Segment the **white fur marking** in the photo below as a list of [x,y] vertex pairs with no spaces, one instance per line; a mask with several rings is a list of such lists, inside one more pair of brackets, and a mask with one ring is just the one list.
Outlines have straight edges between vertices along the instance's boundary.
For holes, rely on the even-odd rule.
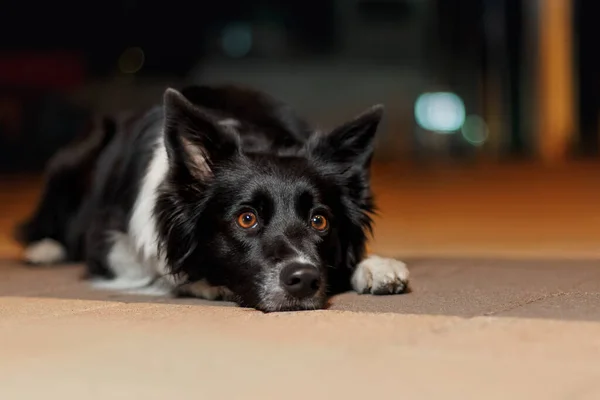
[[206,280],[201,280],[195,282],[189,283],[181,286],[178,290],[183,294],[184,294],[208,300],[215,300],[220,299],[227,300],[232,298],[233,296],[232,292],[224,286],[213,286],[209,284]]
[[158,237],[156,229],[156,222],[154,216],[154,208],[156,201],[158,187],[163,181],[168,171],[168,160],[163,138],[163,135],[161,135],[141,187],[141,189],[137,197],[129,224],[129,233],[134,240],[134,245],[142,259],[146,261],[158,258]]
[[91,284],[94,289],[112,291],[118,291],[126,294],[150,296],[167,296],[172,294],[174,285],[171,280],[162,277],[148,283],[148,279],[132,280],[119,278],[112,280],[107,280],[97,279],[92,281]]
[[93,286],[98,289],[123,291],[129,293],[160,296],[169,294],[180,284],[183,279],[177,279],[170,275],[164,258],[158,256],[158,238],[154,210],[158,190],[168,171],[168,160],[162,134],[154,152],[134,205],[127,233],[118,232],[112,233],[113,245],[109,252],[107,260],[111,271],[116,275],[114,280],[99,280],[92,282]]
[[171,279],[167,279],[167,277],[161,277],[148,286],[142,288],[127,290],[126,293],[131,294],[149,296],[160,296],[160,297],[172,295],[174,286]]
[[115,231],[112,235],[113,244],[108,254],[107,259],[109,267],[114,274],[116,278],[110,281],[102,281],[94,283],[96,288],[120,290],[134,289],[147,286],[156,278],[156,272],[150,263],[144,263],[140,260],[130,237],[126,234]]
[[360,262],[357,266],[351,279],[351,283],[354,290],[360,294],[364,294],[369,293],[378,295],[389,294],[396,294],[404,292],[407,286],[409,278],[409,272],[406,266],[403,262],[390,258],[385,258],[373,255]]
[[130,293],[138,289],[145,288],[151,282],[147,279],[143,279],[135,280],[130,279],[114,278],[116,279],[108,280],[97,279],[91,281],[91,285],[94,289],[126,292]]
[[65,261],[66,257],[66,250],[60,243],[52,239],[46,238],[31,244],[24,250],[24,260],[33,264],[50,264]]

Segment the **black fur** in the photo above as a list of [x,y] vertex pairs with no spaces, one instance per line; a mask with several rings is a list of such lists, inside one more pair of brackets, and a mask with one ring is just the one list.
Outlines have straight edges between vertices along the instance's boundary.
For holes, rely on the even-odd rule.
[[[53,238],[64,245],[72,261],[85,260],[89,276],[114,277],[106,258],[111,245],[106,232],[127,232],[132,211],[157,143],[164,131],[164,143],[168,157],[169,171],[159,188],[154,211],[158,236],[158,252],[166,259],[172,273],[190,282],[206,280],[215,286],[224,286],[231,290],[240,304],[265,310],[319,308],[324,306],[327,295],[349,289],[350,276],[356,265],[364,256],[374,205],[370,189],[369,172],[376,130],[382,115],[382,107],[376,106],[355,119],[327,133],[316,132],[286,105],[262,93],[233,86],[217,87],[188,87],[179,92],[170,89],[165,93],[164,106],[152,110],[141,118],[131,119],[117,129],[107,121],[98,142],[77,160],[68,148],[59,156],[70,161],[58,168],[50,169],[46,190],[36,213],[21,230],[20,237],[26,245],[45,237]],[[265,295],[275,278],[275,266],[293,259],[299,254],[318,268],[323,287],[310,301],[300,301],[281,294]],[[235,223],[239,214],[250,210],[258,216],[257,226],[243,230]],[[316,213],[329,220],[329,230],[321,233],[310,227],[310,218]]]

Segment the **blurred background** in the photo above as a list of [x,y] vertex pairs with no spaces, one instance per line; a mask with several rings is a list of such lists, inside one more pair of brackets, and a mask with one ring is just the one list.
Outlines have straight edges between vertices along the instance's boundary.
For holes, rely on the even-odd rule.
[[[600,3],[594,0],[319,0],[187,2],[175,0],[165,3],[130,0],[29,2],[8,0],[0,5],[0,175],[2,179],[2,230],[33,207],[43,167],[50,156],[87,126],[96,113],[136,110],[158,103],[166,86],[230,82],[251,85],[283,99],[323,127],[334,126],[374,103],[385,103],[387,112],[378,143],[373,179],[382,209],[375,246],[385,253],[487,254],[598,255],[600,218],[597,159],[599,150],[600,62],[595,43],[600,34],[597,19]],[[15,249],[10,239],[5,239],[3,249]]]

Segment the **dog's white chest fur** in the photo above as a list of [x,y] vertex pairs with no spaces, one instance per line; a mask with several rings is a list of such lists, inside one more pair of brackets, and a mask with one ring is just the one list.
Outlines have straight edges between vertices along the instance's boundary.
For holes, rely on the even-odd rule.
[[163,181],[168,171],[168,159],[162,136],[161,136],[149,165],[148,170],[142,184],[133,209],[129,224],[129,234],[134,240],[134,245],[142,258],[157,258],[157,243],[158,237],[154,212],[158,187]]
[[173,279],[168,273],[164,259],[158,255],[158,236],[154,211],[158,188],[163,181],[168,171],[168,159],[162,136],[155,149],[146,174],[143,180],[129,221],[128,232],[124,234],[120,233],[112,235],[113,243],[107,259],[110,268],[114,273],[116,277],[113,281],[96,282],[95,286],[106,289],[129,290],[159,295],[166,294],[172,290],[175,285]]

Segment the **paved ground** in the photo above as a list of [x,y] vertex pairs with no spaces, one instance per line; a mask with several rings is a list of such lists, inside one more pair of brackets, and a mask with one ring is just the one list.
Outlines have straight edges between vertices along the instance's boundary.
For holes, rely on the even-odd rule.
[[[329,309],[333,310],[378,313],[457,316],[470,318],[480,316],[551,318],[569,320],[600,321],[600,268],[593,261],[525,261],[466,259],[415,259],[409,261],[412,274],[412,292],[399,296],[361,296],[351,293],[341,295],[332,299]],[[125,295],[92,290],[83,282],[79,280],[83,269],[78,266],[66,266],[46,268],[24,267],[16,262],[0,262],[0,295],[26,297],[122,302],[126,303],[179,304],[197,306],[232,306],[228,303],[207,302],[193,299],[170,299]]]

